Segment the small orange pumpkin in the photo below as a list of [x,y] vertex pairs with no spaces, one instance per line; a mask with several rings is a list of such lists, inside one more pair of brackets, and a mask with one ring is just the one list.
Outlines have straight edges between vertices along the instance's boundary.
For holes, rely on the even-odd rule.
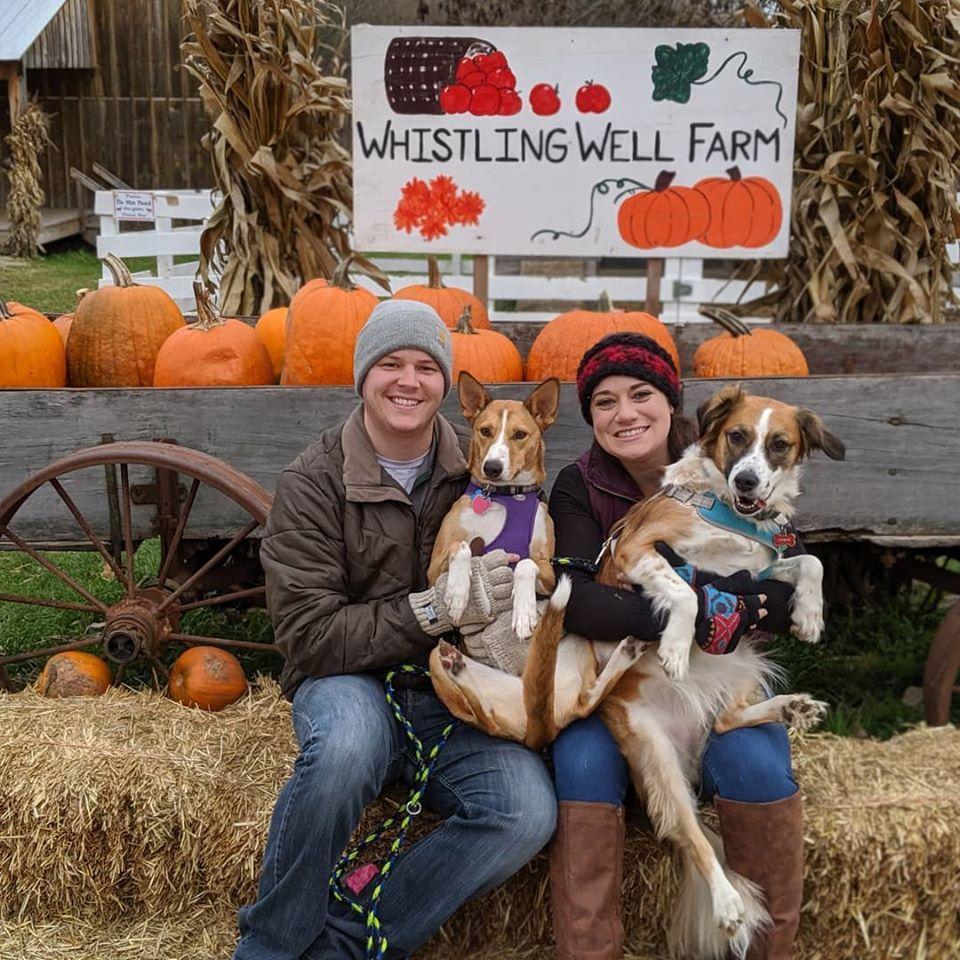
[[197,304],[198,322],[174,331],[161,346],[156,359],[154,381],[155,387],[211,387],[268,385],[274,383],[272,363],[268,351],[254,329],[239,319],[225,318],[217,313],[203,284],[195,281],[194,290]]
[[51,656],[45,665],[37,683],[37,690],[41,695],[52,698],[79,696],[99,696],[107,690],[112,682],[112,674],[109,666],[105,660],[91,653],[80,651],[66,651]]
[[0,388],[15,387],[63,387],[66,383],[66,361],[63,343],[53,324],[37,311],[13,301],[8,303],[0,299]]
[[358,333],[379,301],[373,293],[352,283],[349,276],[350,255],[339,265],[330,282],[311,281],[298,291],[291,301],[287,322],[284,363],[280,381],[283,385],[348,385],[353,383],[353,352]]
[[520,354],[513,342],[504,335],[491,329],[475,330],[471,323],[471,308],[465,305],[457,326],[451,335],[453,356],[452,382],[456,383],[460,373],[466,370],[482,383],[496,383],[523,381],[523,366]]
[[750,327],[728,310],[710,305],[702,305],[699,311],[720,325],[725,332],[702,343],[696,351],[693,360],[693,376],[699,377],[723,378],[727,377],[744,378],[779,376],[786,377],[805,376],[809,374],[808,364],[801,349],[786,335],[762,326]]
[[171,668],[168,684],[168,694],[172,699],[185,706],[217,711],[238,700],[247,691],[248,686],[242,666],[237,658],[227,650],[211,646],[197,646],[188,649],[178,657]]
[[471,322],[474,329],[489,329],[491,324],[487,310],[484,304],[470,292],[460,288],[444,286],[436,257],[428,257],[428,283],[424,285],[410,285],[399,290],[393,295],[393,299],[413,300],[427,304],[434,308],[448,328],[456,329],[462,315],[464,307],[469,306],[471,310]]
[[654,340],[668,352],[679,371],[679,353],[670,332],[662,322],[652,315],[638,311],[617,311],[613,309],[606,292],[600,295],[599,310],[575,310],[560,315],[552,320],[541,330],[530,349],[527,360],[526,380],[538,382],[551,377],[569,381],[576,379],[576,372],[583,354],[606,335],[618,332],[631,332],[643,334]]
[[704,244],[717,248],[740,246],[751,248],[763,246],[771,242],[780,230],[783,218],[781,199],[775,187],[767,178],[753,176],[743,178],[737,166],[727,169],[728,178],[715,177],[702,179],[695,186],[706,198],[710,210],[709,224],[700,238]]
[[114,285],[91,291],[81,299],[76,308],[67,347],[68,374],[71,385],[80,387],[149,386],[153,384],[156,355],[168,336],[185,325],[183,315],[171,297],[160,287],[136,284],[124,263],[111,254],[103,260],[114,277]]
[[653,190],[640,191],[623,201],[617,212],[619,233],[625,242],[639,248],[674,247],[698,238],[708,226],[710,213],[706,197],[695,188],[672,185],[676,172],[662,171],[657,177]]
[[274,382],[279,382],[282,371],[286,336],[286,327],[289,310],[288,306],[283,306],[270,309],[259,318],[255,327],[256,332],[266,348],[270,357],[274,373]]

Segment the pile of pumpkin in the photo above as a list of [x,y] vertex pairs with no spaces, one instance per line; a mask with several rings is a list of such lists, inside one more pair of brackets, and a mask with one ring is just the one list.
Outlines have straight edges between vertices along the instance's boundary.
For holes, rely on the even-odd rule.
[[[238,319],[220,317],[203,286],[195,284],[198,320],[188,325],[174,301],[159,287],[137,285],[121,260],[108,256],[105,262],[113,275],[114,286],[82,292],[74,313],[51,322],[30,308],[0,300],[0,387],[155,387],[290,385],[347,385],[352,383],[352,355],[357,334],[378,301],[376,295],[350,281],[348,257],[330,279],[311,279],[297,292],[289,306],[268,310],[253,327]],[[417,300],[432,305],[453,333],[454,379],[464,369],[486,384],[524,380],[524,364],[513,341],[492,329],[485,305],[468,291],[443,285],[436,259],[430,258],[428,283],[407,286],[393,294],[395,299]],[[584,351],[607,333],[632,330],[652,337],[670,353],[679,368],[679,351],[666,325],[644,312],[614,310],[604,294],[597,310],[573,310],[549,321],[533,343],[526,364],[526,380],[537,381],[550,377],[572,381]],[[720,310],[712,315],[726,332],[701,344],[693,360],[694,377],[798,376],[809,372],[803,354],[790,339],[776,331],[750,327]]]
[[[185,706],[217,711],[238,700],[249,689],[241,662],[227,650],[211,646],[196,646],[187,649],[177,658],[170,670],[167,689],[168,697]],[[103,658],[85,651],[66,651],[52,655],[46,663],[36,683],[36,691],[46,697],[100,696],[112,685],[113,677],[110,666]]]

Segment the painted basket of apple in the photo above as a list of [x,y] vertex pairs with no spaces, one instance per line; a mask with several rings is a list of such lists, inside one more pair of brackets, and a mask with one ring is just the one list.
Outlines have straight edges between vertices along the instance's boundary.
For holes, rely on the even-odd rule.
[[392,38],[387,48],[384,64],[384,78],[388,103],[394,112],[400,114],[428,114],[439,115],[445,112],[441,104],[441,91],[456,82],[458,69],[465,60],[492,53],[496,47],[480,38],[439,36],[406,36]]

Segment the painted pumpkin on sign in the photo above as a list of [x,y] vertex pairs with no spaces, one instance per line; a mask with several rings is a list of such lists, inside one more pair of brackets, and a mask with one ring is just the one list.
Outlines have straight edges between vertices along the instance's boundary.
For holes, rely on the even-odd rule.
[[713,177],[700,180],[695,187],[706,199],[709,209],[709,225],[700,238],[706,245],[717,248],[739,246],[754,248],[766,245],[776,237],[782,225],[783,215],[780,197],[774,185],[764,177],[742,177],[738,167],[732,167],[727,170],[728,178]]
[[624,242],[639,248],[674,247],[699,238],[708,225],[710,214],[706,198],[695,188],[670,186],[677,174],[663,170],[658,176],[653,190],[641,191],[629,197],[619,206],[617,214],[619,232]]

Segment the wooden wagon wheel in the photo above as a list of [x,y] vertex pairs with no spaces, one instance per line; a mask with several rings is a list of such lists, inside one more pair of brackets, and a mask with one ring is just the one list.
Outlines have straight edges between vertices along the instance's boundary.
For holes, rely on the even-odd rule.
[[[76,452],[32,475],[0,502],[0,547],[13,547],[32,558],[76,596],[69,600],[23,594],[0,593],[0,602],[75,611],[91,615],[100,631],[51,646],[0,656],[0,685],[9,690],[17,689],[5,667],[62,652],[99,645],[104,656],[116,663],[115,682],[119,683],[127,666],[139,661],[151,665],[156,684],[169,675],[162,655],[170,643],[276,651],[275,645],[181,632],[181,620],[190,611],[264,599],[263,583],[250,584],[254,569],[259,570],[252,534],[265,523],[273,497],[258,484],[223,460],[164,441],[112,442]],[[17,533],[17,515],[33,495],[51,490],[75,520],[80,549],[97,550],[123,595],[109,604],[92,593]],[[225,498],[224,507],[241,516],[236,529],[228,539],[197,544],[184,538],[198,496]],[[110,532],[98,532],[71,495],[79,471],[94,471],[95,488],[102,486],[110,520]],[[133,508],[144,503],[157,504],[149,536],[160,540],[159,559],[151,576],[135,575],[134,554],[145,538],[134,531]],[[153,468],[154,483],[131,485],[130,468]]]

